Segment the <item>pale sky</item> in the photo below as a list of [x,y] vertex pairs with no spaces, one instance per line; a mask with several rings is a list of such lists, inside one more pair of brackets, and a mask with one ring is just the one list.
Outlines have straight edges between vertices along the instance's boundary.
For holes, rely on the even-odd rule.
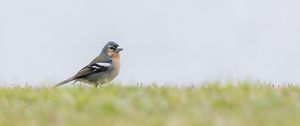
[[122,64],[121,73],[113,82],[133,83],[140,82],[149,83],[153,82],[162,83],[185,84],[199,84],[206,81],[225,80],[233,80],[250,78],[255,80],[268,81],[276,83],[300,83],[300,33],[300,1],[294,0],[173,0],[150,0],[146,1],[138,0],[111,0],[107,1],[95,0],[13,0],[7,1],[1,0],[0,6],[0,82],[8,84],[20,83],[19,84],[41,85],[41,83],[53,84],[71,76],[97,56],[107,41],[114,41],[124,48],[122,52]]

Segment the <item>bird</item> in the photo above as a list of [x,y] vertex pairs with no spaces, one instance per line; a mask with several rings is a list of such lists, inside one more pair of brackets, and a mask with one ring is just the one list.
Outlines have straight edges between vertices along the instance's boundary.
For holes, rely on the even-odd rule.
[[103,48],[100,54],[92,61],[86,66],[84,67],[78,72],[73,76],[53,86],[57,87],[65,84],[72,81],[78,82],[76,81],[87,83],[96,87],[96,88],[101,85],[102,85],[111,81],[119,74],[120,68],[120,52],[124,49],[119,47],[119,46],[116,42],[110,41],[103,47]]

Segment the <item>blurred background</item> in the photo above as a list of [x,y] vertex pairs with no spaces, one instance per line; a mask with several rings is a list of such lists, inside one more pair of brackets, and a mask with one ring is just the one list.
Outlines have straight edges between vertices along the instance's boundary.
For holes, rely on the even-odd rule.
[[112,0],[107,1],[101,0],[11,0],[9,1],[0,1],[0,82],[7,84],[23,84],[36,85],[56,83],[71,76],[97,56],[107,41],[114,41],[118,43],[125,49],[122,53],[122,65],[121,72],[114,82],[131,83],[141,82],[145,83],[200,84],[206,81],[223,80],[237,80],[250,79],[280,83],[300,83],[300,49],[300,14],[300,1],[292,0],[208,0],[153,0],[149,1],[133,0],[122,1]]

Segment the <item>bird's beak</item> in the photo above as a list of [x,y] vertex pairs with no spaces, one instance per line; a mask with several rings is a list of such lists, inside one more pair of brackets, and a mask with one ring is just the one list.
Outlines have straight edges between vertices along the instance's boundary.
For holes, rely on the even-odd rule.
[[115,52],[119,53],[119,52],[123,50],[123,48],[119,48],[119,47],[115,49]]

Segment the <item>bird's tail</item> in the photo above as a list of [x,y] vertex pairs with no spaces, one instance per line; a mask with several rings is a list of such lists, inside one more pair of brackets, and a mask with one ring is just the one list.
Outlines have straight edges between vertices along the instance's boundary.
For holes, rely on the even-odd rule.
[[72,77],[70,78],[65,80],[53,86],[53,87],[57,87],[65,84],[69,82],[74,80],[76,78]]

